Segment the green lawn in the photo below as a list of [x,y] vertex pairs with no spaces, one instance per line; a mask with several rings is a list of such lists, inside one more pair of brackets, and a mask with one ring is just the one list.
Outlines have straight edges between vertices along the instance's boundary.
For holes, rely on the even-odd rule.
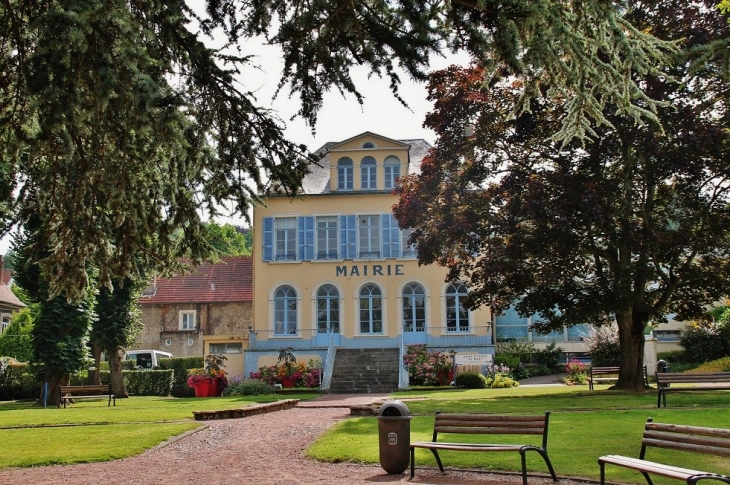
[[[412,441],[430,440],[433,432],[433,415],[436,410],[447,412],[487,412],[499,414],[540,414],[551,410],[548,448],[551,459],[558,475],[597,479],[600,475],[596,459],[603,454],[618,454],[637,457],[646,418],[652,417],[655,421],[714,427],[730,428],[729,392],[669,394],[668,408],[656,409],[656,392],[637,395],[605,390],[587,391],[585,387],[520,387],[511,389],[479,390],[456,390],[395,394],[391,397],[404,400],[411,413],[410,436]],[[377,418],[357,418],[343,421],[332,428],[308,450],[308,455],[321,460],[334,462],[345,461],[377,463],[379,458]],[[446,467],[517,471],[521,468],[518,453],[472,453],[447,451],[440,454]],[[730,474],[730,459],[717,457],[704,457],[696,454],[649,449],[646,458],[692,468]],[[636,472],[608,466],[607,479],[614,482],[644,484],[644,478]],[[528,455],[528,470],[547,474],[546,465],[537,454]],[[416,450],[417,466],[436,466],[431,451]],[[518,437],[516,441],[498,436],[496,442],[530,442],[531,437]],[[467,440],[479,438],[450,435],[449,439]],[[655,484],[678,483],[656,477]],[[489,442],[496,437],[481,437]]]
[[[591,392],[584,386],[570,387],[521,387],[508,389],[423,391],[396,393],[391,397],[405,401],[412,416],[409,422],[412,441],[431,439],[434,411],[455,412],[488,412],[500,414],[540,414],[551,410],[548,450],[558,476],[598,478],[597,457],[606,454],[638,455],[644,422],[651,416],[655,421],[726,428],[730,429],[729,392],[693,393],[677,393],[668,395],[668,408],[656,409],[656,392],[637,394],[608,391],[605,386]],[[111,460],[136,455],[170,438],[200,426],[192,417],[192,411],[236,408],[285,398],[310,399],[314,394],[283,395],[195,399],[136,397],[117,400],[117,407],[107,407],[104,400],[82,400],[66,409],[36,407],[29,403],[0,402],[0,441],[14,445],[0,448],[0,467],[26,466]],[[377,417],[347,419],[335,425],[308,449],[308,455],[321,460],[334,462],[347,461],[377,464],[379,459]],[[442,456],[446,467],[518,471],[520,467],[518,453],[484,453],[444,452]],[[647,458],[688,467],[730,474],[730,460],[651,449]],[[645,480],[639,473],[608,466],[607,477],[612,482],[643,484]],[[426,450],[417,450],[417,466],[436,466],[431,453]],[[528,469],[546,474],[546,467],[538,455],[528,455]],[[656,477],[655,484],[678,483]]]
[[[31,403],[0,402],[0,442],[13,445],[0,447],[0,468],[100,461],[106,461],[136,455],[170,438],[199,427],[202,423],[193,420],[193,411],[240,408],[262,402],[269,402],[288,398],[283,395],[210,398],[191,398],[133,397],[126,399],[117,399],[116,406],[107,407],[105,399],[93,400],[81,400],[66,409],[53,407],[44,409]],[[311,399],[315,394],[299,394],[290,398]]]

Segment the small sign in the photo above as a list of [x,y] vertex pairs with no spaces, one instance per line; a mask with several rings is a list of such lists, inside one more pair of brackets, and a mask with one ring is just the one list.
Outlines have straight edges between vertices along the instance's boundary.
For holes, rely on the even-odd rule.
[[457,354],[455,357],[457,365],[492,365],[493,359],[492,354]]
[[390,432],[388,435],[388,444],[391,445],[397,445],[397,433],[395,432]]

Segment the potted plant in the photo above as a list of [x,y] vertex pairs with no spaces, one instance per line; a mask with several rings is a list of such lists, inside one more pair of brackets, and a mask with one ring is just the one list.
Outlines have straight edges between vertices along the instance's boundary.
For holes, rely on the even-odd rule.
[[296,378],[294,375],[296,359],[292,352],[292,347],[279,349],[278,364],[282,366],[283,372],[280,376],[283,389],[284,388],[290,388],[295,386]]
[[228,384],[225,370],[221,369],[227,357],[220,355],[210,354],[205,357],[205,368],[191,369],[188,372],[188,378],[187,385],[195,390],[196,397],[212,397],[221,396],[223,391]]

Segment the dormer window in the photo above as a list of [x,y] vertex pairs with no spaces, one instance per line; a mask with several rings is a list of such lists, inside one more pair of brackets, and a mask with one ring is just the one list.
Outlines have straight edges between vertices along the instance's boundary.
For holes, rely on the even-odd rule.
[[376,148],[376,147],[374,143],[370,141],[363,143],[362,148],[365,149],[372,149]]
[[378,187],[376,185],[377,179],[376,175],[377,169],[377,165],[376,160],[372,157],[369,156],[364,158],[361,163],[361,190],[374,190]]
[[384,188],[387,190],[393,190],[396,186],[400,177],[400,160],[395,156],[389,156],[385,159],[384,166],[384,174],[385,178],[384,183]]
[[353,174],[354,166],[353,161],[349,158],[343,158],[338,161],[337,170],[338,190],[353,190]]

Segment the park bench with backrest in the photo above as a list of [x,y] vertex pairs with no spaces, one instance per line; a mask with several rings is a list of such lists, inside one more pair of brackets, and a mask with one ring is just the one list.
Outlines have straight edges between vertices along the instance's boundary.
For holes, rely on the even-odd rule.
[[[594,382],[601,382],[605,381],[610,382],[616,382],[618,379],[618,375],[620,371],[620,367],[616,366],[590,366],[588,378],[589,390],[594,390]],[[645,385],[648,387],[648,377],[646,367],[645,365],[643,369]]]
[[[657,407],[661,407],[662,401],[666,408],[666,392],[706,391],[730,390],[730,372],[716,372],[714,373],[656,373],[658,396]],[[697,384],[692,386],[671,386],[671,384]]]
[[671,424],[654,423],[650,417],[646,422],[639,458],[633,458],[617,455],[609,455],[603,456],[598,459],[600,470],[600,483],[605,485],[605,465],[610,464],[635,470],[641,473],[647,481],[649,485],[653,485],[650,475],[656,475],[684,481],[689,485],[695,484],[702,480],[713,480],[730,484],[730,476],[679,467],[652,461],[645,460],[647,447],[676,450],[725,457],[730,457],[730,430],[725,429]]
[[[511,415],[467,414],[453,414],[436,412],[432,441],[410,443],[411,478],[415,473],[415,448],[429,449],[433,454],[442,473],[444,469],[438,450],[482,452],[519,452],[522,464],[523,485],[527,485],[526,452],[535,451],[543,458],[554,481],[558,481],[547,453],[549,411],[543,415],[531,415],[527,416]],[[534,435],[541,436],[541,444],[502,444],[438,441],[439,434],[500,435]]]
[[111,385],[107,384],[102,385],[79,385],[75,386],[67,385],[68,386],[61,385],[59,386],[61,398],[58,406],[60,409],[61,403],[65,409],[66,405],[72,400],[79,399],[87,399],[105,397],[108,395],[108,408],[114,401],[114,406],[116,405],[115,396],[112,394]]

